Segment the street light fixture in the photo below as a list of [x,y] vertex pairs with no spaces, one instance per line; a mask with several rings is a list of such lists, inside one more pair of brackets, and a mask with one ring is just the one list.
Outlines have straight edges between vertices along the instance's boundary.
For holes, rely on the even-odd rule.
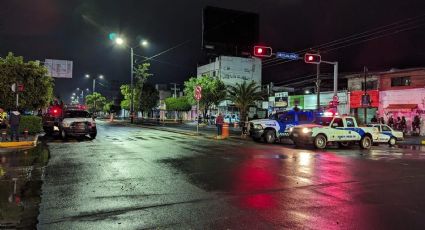
[[[102,79],[104,79],[104,76],[101,74],[96,77],[92,77],[94,79],[93,80],[93,90],[92,92],[93,94],[97,91],[95,91],[96,81],[97,78]],[[96,100],[95,99],[93,103],[94,109],[94,113],[96,109]],[[91,77],[89,74],[85,74],[86,79],[87,78],[91,78]],[[86,90],[89,91],[88,87]]]
[[[127,48],[130,48],[130,52],[131,66],[130,65],[131,71],[131,82],[130,87],[131,91],[130,110],[130,120],[132,124],[134,121],[134,82],[134,54],[133,47],[128,46],[123,43],[125,43],[123,38],[119,37],[115,37],[115,42],[117,45],[124,46]],[[140,45],[145,47],[148,45],[148,41],[146,40],[142,40],[140,43]]]

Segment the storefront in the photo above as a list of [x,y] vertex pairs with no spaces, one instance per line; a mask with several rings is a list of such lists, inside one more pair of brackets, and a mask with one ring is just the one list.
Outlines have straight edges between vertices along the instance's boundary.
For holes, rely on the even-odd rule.
[[[409,131],[411,131],[412,121],[416,115],[420,116],[425,121],[425,105],[425,88],[417,88],[415,89],[393,90],[381,91],[379,96],[380,100],[379,107],[379,116],[385,117],[384,118],[387,123],[389,117],[393,117],[395,120],[398,117],[405,117],[407,122],[407,127]],[[421,127],[421,134],[424,135],[424,127]]]
[[[378,113],[377,115],[379,104],[379,91],[377,90],[371,90],[367,91],[367,93],[370,97],[370,106],[366,107],[367,108],[363,107],[362,100],[362,96],[364,95],[364,91],[353,91],[349,92],[350,104],[350,114],[356,117],[359,122],[361,123],[365,123],[365,117],[368,124],[373,117],[373,116],[377,116],[378,119]],[[366,117],[365,114],[365,110],[366,112]]]
[[[341,91],[337,93],[337,94],[339,102],[338,107],[338,113],[341,114],[347,114],[349,113],[349,109],[348,96],[347,91]],[[304,95],[304,101],[303,106],[305,110],[316,110],[317,108],[317,97],[314,93],[310,95]],[[322,108],[326,108],[333,99],[334,93],[332,92],[324,92],[320,93],[320,105]],[[291,102],[291,98],[290,96],[290,100]]]

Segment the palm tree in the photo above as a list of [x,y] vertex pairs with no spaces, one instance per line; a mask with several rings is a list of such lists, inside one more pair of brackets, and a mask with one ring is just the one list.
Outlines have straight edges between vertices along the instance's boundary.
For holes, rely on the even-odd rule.
[[241,121],[245,121],[247,117],[247,111],[250,105],[252,105],[257,101],[262,99],[262,93],[259,86],[253,81],[252,80],[249,84],[246,81],[241,84],[238,84],[238,83],[234,86],[229,86],[228,91],[228,99],[231,100],[240,111],[241,115]]

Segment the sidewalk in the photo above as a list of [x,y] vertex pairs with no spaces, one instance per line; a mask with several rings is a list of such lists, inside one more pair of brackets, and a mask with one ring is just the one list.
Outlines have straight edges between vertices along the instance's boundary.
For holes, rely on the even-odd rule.
[[406,136],[404,141],[403,141],[398,142],[401,144],[408,145],[425,145],[425,137],[421,136]]

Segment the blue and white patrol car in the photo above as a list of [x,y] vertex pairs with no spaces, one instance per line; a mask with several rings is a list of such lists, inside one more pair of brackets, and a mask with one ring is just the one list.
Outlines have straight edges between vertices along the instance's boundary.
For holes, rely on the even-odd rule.
[[374,127],[358,127],[355,117],[343,116],[324,116],[322,117],[317,117],[313,124],[301,125],[295,127],[291,130],[290,137],[297,146],[308,144],[312,144],[319,149],[324,149],[330,143],[336,143],[340,146],[346,147],[354,143],[359,143],[360,147],[364,149],[370,149],[374,142],[378,141],[379,135],[378,129]]
[[404,140],[404,136],[403,132],[394,130],[392,128],[385,124],[370,124],[367,126],[377,128],[380,134],[379,133],[379,137],[376,143],[387,143],[391,146],[393,146],[397,144],[397,141],[401,141]]
[[297,125],[311,123],[314,119],[314,113],[310,111],[290,110],[276,113],[271,115],[268,119],[264,119],[252,120],[250,123],[250,136],[256,141],[264,140],[267,143],[273,143],[281,138],[289,137],[289,129]]

